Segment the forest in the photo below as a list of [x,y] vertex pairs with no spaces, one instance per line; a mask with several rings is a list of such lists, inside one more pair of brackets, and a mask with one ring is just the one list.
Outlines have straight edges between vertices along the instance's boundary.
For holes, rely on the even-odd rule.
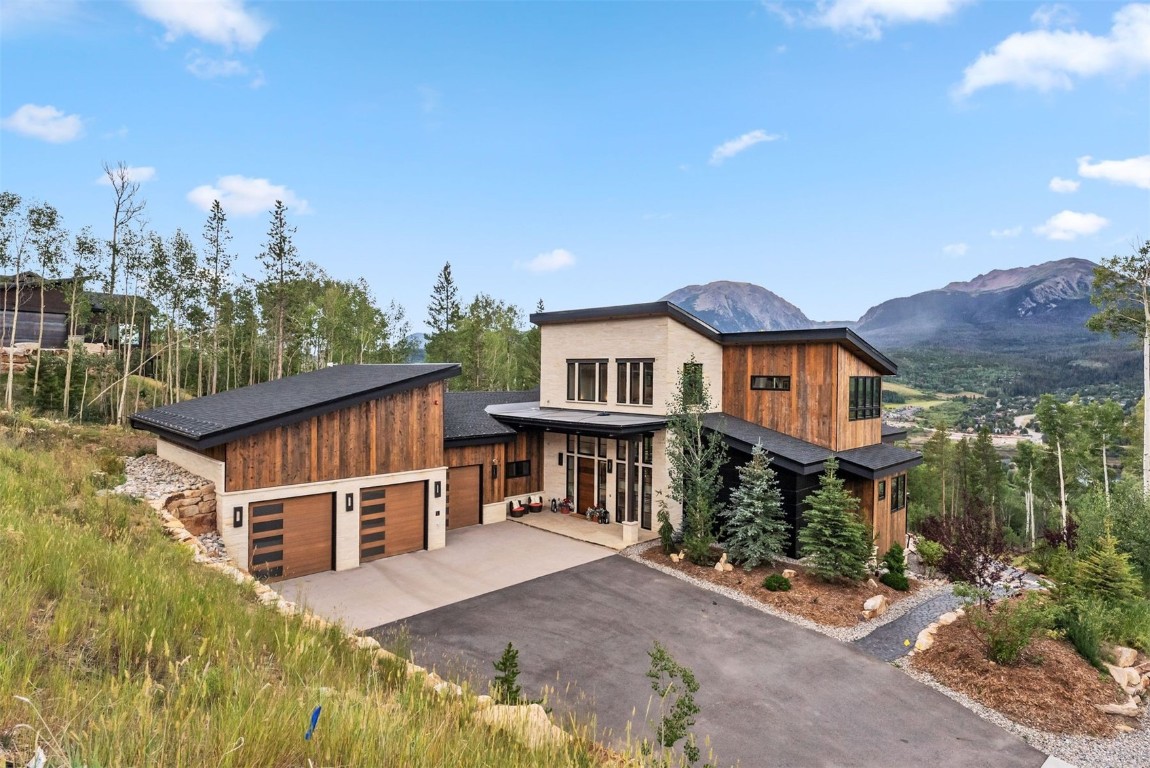
[[[413,361],[421,353],[406,309],[394,301],[378,298],[366,280],[336,278],[298,252],[288,208],[280,201],[268,213],[267,235],[257,259],[260,270],[256,276],[238,273],[225,211],[216,200],[197,236],[182,229],[162,234],[147,227],[146,202],[124,164],[103,168],[111,190],[106,228],[98,234],[90,225],[70,233],[55,206],[8,191],[0,192],[0,276],[4,276],[2,365],[5,411],[22,404],[70,418],[123,424],[133,411],[342,363],[397,363]],[[465,302],[446,263],[431,285],[425,360],[461,362],[464,374],[451,382],[452,389],[532,389],[538,381],[538,330],[528,328],[524,309],[482,293]],[[14,361],[19,313],[39,315],[43,339],[43,295],[53,288],[62,292],[68,307],[68,349],[62,354],[43,354],[36,345],[22,374]]]

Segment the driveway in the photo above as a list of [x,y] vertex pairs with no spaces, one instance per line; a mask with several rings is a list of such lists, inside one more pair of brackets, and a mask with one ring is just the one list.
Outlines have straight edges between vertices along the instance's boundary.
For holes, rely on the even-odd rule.
[[356,629],[371,628],[613,555],[612,550],[509,522],[463,528],[448,533],[446,547],[431,551],[422,551],[378,560],[349,571],[319,573],[269,585],[287,599],[305,605],[317,614]]
[[524,691],[534,697],[545,684],[557,688],[556,714],[596,712],[601,740],[618,743],[630,720],[637,735],[649,735],[646,712],[651,693],[646,675],[652,642],[658,638],[678,661],[693,670],[701,686],[695,699],[701,708],[695,731],[710,738],[719,765],[766,766],[905,766],[1039,768],[1046,757],[1015,737],[892,667],[853,648],[619,557],[611,557],[409,618],[398,625],[377,627],[372,634],[385,639],[404,626],[417,663],[449,673],[470,672],[479,680],[490,680],[493,663],[509,640],[517,647]]

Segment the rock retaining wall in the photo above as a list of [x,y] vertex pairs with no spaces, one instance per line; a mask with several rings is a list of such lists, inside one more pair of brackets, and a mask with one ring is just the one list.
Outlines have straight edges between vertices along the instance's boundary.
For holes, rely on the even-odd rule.
[[142,456],[125,459],[125,483],[116,488],[116,492],[144,499],[173,516],[193,535],[199,535],[216,530],[216,490],[213,483],[155,455],[147,454]]

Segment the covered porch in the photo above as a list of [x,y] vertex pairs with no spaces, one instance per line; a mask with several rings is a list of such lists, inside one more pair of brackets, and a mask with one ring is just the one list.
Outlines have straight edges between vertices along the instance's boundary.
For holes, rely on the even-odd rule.
[[665,418],[661,416],[575,409],[541,408],[537,402],[488,406],[488,415],[519,430],[542,434],[544,512],[524,515],[518,522],[618,549],[656,536],[656,493],[667,487],[663,447]]

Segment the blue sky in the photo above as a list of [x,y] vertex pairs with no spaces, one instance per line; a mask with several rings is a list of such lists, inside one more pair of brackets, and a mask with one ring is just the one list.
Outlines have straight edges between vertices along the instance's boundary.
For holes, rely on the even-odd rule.
[[419,330],[436,272],[448,260],[465,299],[481,290],[530,310],[541,297],[549,310],[653,300],[683,285],[721,279],[755,282],[777,292],[817,320],[856,319],[873,304],[986,272],[1073,256],[1099,260],[1150,236],[1150,5],[1103,2],[1053,4],[948,0],[839,0],[816,3],[450,3],[5,0],[0,9],[0,186],[56,205],[70,229],[111,230],[111,189],[98,183],[103,163],[126,162],[139,176],[150,226],[165,235],[180,227],[198,237],[214,196],[227,210],[239,269],[254,275],[273,200],[286,200],[301,255],[339,278],[367,277],[379,299],[400,301]]

